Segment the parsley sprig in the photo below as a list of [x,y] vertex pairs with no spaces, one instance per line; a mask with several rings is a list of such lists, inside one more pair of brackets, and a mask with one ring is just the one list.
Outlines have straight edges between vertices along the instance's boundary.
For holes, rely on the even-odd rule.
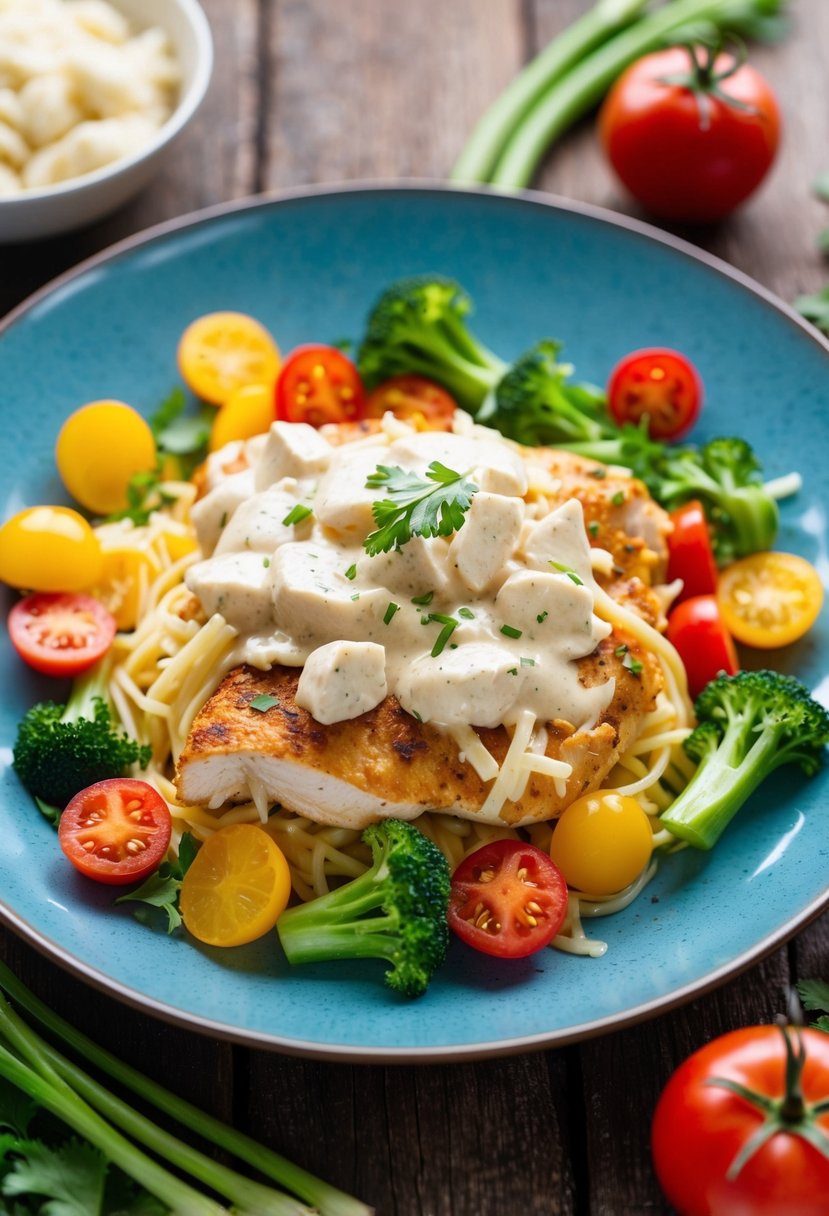
[[479,488],[465,473],[455,472],[438,461],[432,461],[426,472],[425,479],[418,474],[395,466],[378,465],[376,471],[367,477],[366,488],[385,490],[387,497],[371,505],[376,527],[364,540],[364,547],[370,556],[400,548],[415,536],[432,537],[450,535],[461,528],[472,498]]

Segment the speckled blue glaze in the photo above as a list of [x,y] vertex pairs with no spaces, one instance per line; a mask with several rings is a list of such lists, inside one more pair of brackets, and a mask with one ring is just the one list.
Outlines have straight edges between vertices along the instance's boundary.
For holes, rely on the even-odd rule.
[[[500,353],[513,356],[542,336],[560,336],[580,376],[602,382],[615,359],[634,347],[656,344],[677,346],[695,361],[709,390],[702,435],[735,432],[754,442],[771,477],[798,467],[806,478],[802,495],[784,505],[779,547],[805,554],[826,574],[825,507],[828,502],[827,348],[783,306],[717,265],[641,226],[545,199],[416,187],[354,189],[265,202],[158,233],[61,281],[18,313],[1,337],[3,516],[29,504],[64,500],[53,470],[52,446],[60,420],[81,402],[100,397],[124,398],[148,413],[174,384],[176,341],[187,321],[211,309],[240,309],[254,314],[273,330],[285,350],[302,341],[356,337],[377,291],[399,275],[433,270],[459,278],[476,302],[475,330]],[[0,916],[59,962],[148,1011],[214,1033],[295,1052],[356,1059],[461,1057],[577,1039],[654,1013],[716,984],[781,941],[829,901],[829,782],[823,776],[810,783],[789,772],[778,777],[745,809],[710,856],[688,851],[666,861],[646,894],[623,914],[593,924],[610,949],[599,961],[547,952],[512,965],[480,957],[458,945],[425,998],[405,1004],[383,987],[378,966],[338,964],[288,969],[273,938],[233,952],[218,952],[137,925],[127,908],[112,908],[112,893],[85,882],[64,864],[51,829],[37,813],[8,766],[16,722],[31,702],[53,690],[27,676],[4,642],[0,646],[2,795],[0,802]],[[779,655],[776,663],[829,696],[826,616],[806,642]]]

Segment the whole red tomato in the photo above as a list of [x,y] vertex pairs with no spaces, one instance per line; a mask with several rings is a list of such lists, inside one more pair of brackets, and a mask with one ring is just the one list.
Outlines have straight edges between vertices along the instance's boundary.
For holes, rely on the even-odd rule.
[[659,218],[676,221],[709,222],[721,219],[742,203],[761,182],[774,160],[780,137],[780,117],[775,97],[768,83],[754,68],[725,53],[714,58],[708,51],[675,47],[648,55],[631,65],[616,82],[604,102],[599,119],[599,135],[606,154],[622,182],[646,209]]
[[[657,1104],[652,1125],[652,1153],[658,1180],[678,1216],[825,1216],[829,1208],[829,1035],[817,1030],[754,1026],[722,1035],[689,1057],[672,1075]],[[750,1141],[764,1129],[770,1133],[752,1148]]]

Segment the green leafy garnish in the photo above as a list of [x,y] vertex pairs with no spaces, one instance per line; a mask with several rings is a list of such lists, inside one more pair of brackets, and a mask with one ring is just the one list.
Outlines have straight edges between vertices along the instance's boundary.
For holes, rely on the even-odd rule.
[[443,626],[431,650],[431,657],[437,657],[441,654],[455,629],[459,626],[459,622],[456,618],[446,615],[437,613],[429,614],[429,620],[439,623]]
[[829,283],[816,293],[801,295],[795,300],[794,305],[798,312],[822,331],[829,334]]
[[501,626],[500,631],[502,635],[515,639],[522,637],[522,630],[516,628],[507,624]]
[[549,564],[554,567],[557,571],[566,575],[575,585],[582,586],[583,581],[575,570],[565,564],[550,560]]
[[288,526],[302,522],[313,513],[312,508],[302,504],[296,504],[281,521],[284,526]]
[[260,712],[265,712],[269,709],[280,704],[279,698],[268,694],[259,694],[249,702],[249,707]]
[[[187,832],[182,835],[179,846],[178,859],[174,862],[165,862],[136,889],[117,898],[114,903],[136,902],[162,910],[167,916],[167,934],[172,934],[182,923],[178,905],[182,881],[200,846],[191,833]],[[134,913],[139,920],[144,919],[140,909]]]
[[388,497],[372,504],[372,511],[377,528],[364,539],[364,547],[370,556],[400,548],[415,536],[431,537],[451,535],[462,527],[465,515],[479,487],[464,474],[453,471],[438,461],[433,461],[428,467],[425,481],[419,474],[394,466],[379,465],[366,481],[367,489],[383,489]]
[[390,624],[394,616],[399,609],[399,605],[392,601],[390,601],[385,612],[383,619],[386,625]]
[[[813,979],[798,981],[796,986],[804,1008],[810,1011],[829,1011],[829,982]],[[810,1024],[816,1029],[829,1033],[829,1014],[825,1014]]]

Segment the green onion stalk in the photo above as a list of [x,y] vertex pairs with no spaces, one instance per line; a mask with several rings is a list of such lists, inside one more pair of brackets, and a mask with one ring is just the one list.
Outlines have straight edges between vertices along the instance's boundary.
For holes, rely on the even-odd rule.
[[[15,1003],[87,1061],[183,1125],[290,1191],[290,1195],[244,1177],[160,1128],[100,1084],[34,1031],[2,995],[0,999],[0,1074],[102,1151],[113,1163],[180,1216],[286,1216],[311,1216],[311,1210],[323,1216],[370,1216],[371,1209],[165,1089],[94,1043],[35,997],[4,964],[0,962],[0,987]],[[135,1140],[232,1204],[230,1208],[194,1188],[136,1146]]]

